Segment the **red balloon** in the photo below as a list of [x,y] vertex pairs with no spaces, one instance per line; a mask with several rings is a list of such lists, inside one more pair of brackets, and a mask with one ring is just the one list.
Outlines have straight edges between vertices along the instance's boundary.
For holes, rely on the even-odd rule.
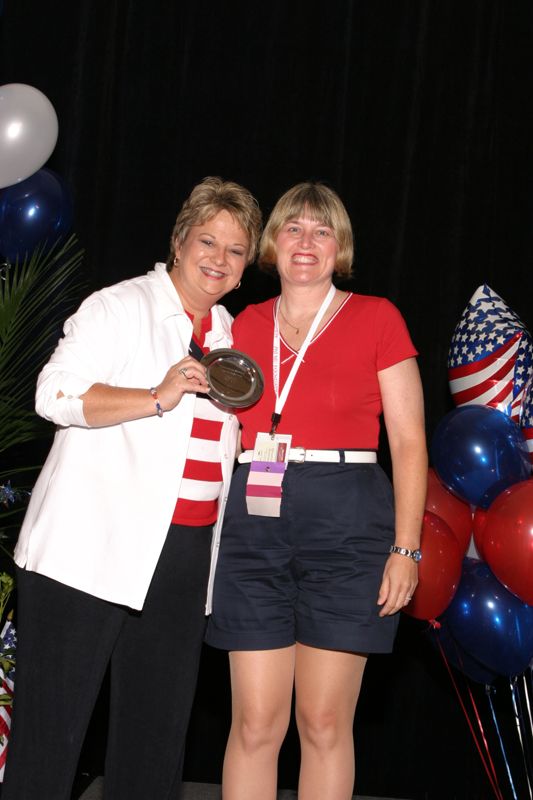
[[478,554],[482,560],[486,561],[483,551],[483,538],[487,517],[488,511],[479,507],[475,510],[472,522],[474,543]]
[[463,554],[460,546],[449,525],[441,518],[426,510],[423,520],[421,543],[422,558],[418,565],[418,584],[412,599],[404,610],[409,616],[426,620],[434,619],[444,612],[452,600],[460,580]]
[[484,558],[492,571],[502,584],[528,605],[533,605],[533,480],[529,479],[515,484],[502,492],[493,502],[487,511],[487,516],[482,536],[482,543]]
[[466,554],[472,535],[472,514],[470,505],[451,493],[441,482],[434,469],[430,468],[428,472],[428,485],[425,509],[438,516],[448,524],[460,545],[462,555]]

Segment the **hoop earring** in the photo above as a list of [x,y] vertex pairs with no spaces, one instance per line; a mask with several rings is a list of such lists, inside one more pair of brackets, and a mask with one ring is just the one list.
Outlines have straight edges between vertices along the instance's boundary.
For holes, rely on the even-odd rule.
[[235,290],[239,289],[241,285],[241,281],[239,281],[237,285],[234,287],[234,291]]

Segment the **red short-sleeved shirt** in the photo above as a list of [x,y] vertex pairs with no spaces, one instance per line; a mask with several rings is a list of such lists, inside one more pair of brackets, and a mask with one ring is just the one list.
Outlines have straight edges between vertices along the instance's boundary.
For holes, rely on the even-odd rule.
[[[391,302],[383,298],[350,293],[330,321],[313,339],[296,376],[283,410],[278,432],[292,435],[292,445],[318,449],[377,449],[382,405],[377,372],[417,354],[401,314]],[[238,412],[242,427],[242,449],[253,449],[257,432],[270,430],[270,422],[275,403],[272,375],[272,351],[275,298],[263,303],[249,306],[236,318],[233,328],[234,347],[251,356],[262,368],[265,380],[265,390],[261,399],[252,407]],[[282,339],[280,386],[281,390],[297,354]]]

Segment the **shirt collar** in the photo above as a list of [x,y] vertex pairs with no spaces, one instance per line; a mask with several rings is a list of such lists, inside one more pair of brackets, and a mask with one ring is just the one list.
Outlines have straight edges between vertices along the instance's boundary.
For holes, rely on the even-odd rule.
[[[186,320],[188,325],[191,325],[190,319],[185,311],[179,294],[172,281],[164,263],[156,262],[152,274],[157,283],[159,299],[159,313],[162,320],[172,317],[178,316]],[[212,308],[212,327],[206,336],[206,346],[213,350],[213,345],[219,346],[230,346],[222,343],[228,340],[231,345],[231,318],[224,308],[215,304]]]

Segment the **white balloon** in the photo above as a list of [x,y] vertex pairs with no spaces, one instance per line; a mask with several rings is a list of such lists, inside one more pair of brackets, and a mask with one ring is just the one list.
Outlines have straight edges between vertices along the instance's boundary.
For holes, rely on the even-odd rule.
[[52,104],[44,94],[34,87],[24,84],[13,83],[0,86],[0,188],[16,184],[38,171],[46,162],[55,148],[58,134],[58,119]]

